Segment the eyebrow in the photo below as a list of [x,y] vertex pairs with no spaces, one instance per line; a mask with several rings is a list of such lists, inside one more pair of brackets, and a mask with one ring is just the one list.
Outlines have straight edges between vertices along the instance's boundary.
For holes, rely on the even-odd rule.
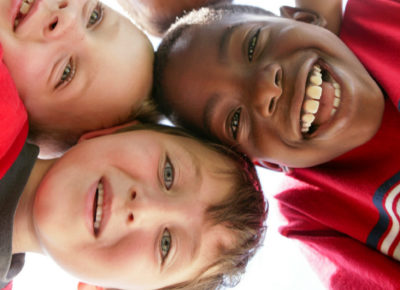
[[203,122],[203,126],[208,134],[211,134],[211,124],[212,118],[215,113],[216,108],[216,104],[219,103],[220,99],[221,99],[221,95],[217,94],[213,94],[208,100],[204,109],[202,118]]
[[218,60],[220,60],[222,61],[226,59],[228,54],[228,50],[229,44],[233,34],[237,28],[243,24],[243,22],[241,22],[230,26],[225,29],[220,39],[218,47]]
[[[170,266],[168,267],[167,272],[175,271],[178,270],[183,267],[186,267],[192,264],[194,260],[198,257],[200,249],[200,245],[201,235],[202,234],[198,233],[191,239],[183,239],[181,234],[179,238],[177,238],[181,240],[178,244],[177,242],[175,246],[180,245],[179,249],[177,248],[175,250],[174,256],[176,257],[172,262]],[[189,241],[193,241],[192,242],[189,246],[190,247],[182,247],[182,244]],[[181,250],[184,248],[188,249],[186,250],[184,255],[182,255],[183,251]]]

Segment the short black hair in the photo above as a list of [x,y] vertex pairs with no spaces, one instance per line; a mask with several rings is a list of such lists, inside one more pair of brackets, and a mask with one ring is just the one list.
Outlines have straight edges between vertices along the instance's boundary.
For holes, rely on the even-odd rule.
[[157,105],[157,109],[167,117],[171,119],[174,123],[185,126],[191,130],[197,131],[178,117],[173,115],[173,110],[165,97],[165,93],[163,89],[163,82],[165,71],[171,51],[176,42],[188,31],[188,28],[195,26],[200,26],[212,23],[219,20],[225,16],[237,14],[250,14],[270,16],[276,16],[274,13],[256,6],[228,4],[219,4],[194,10],[180,18],[172,25],[163,38],[155,54],[154,72],[153,81],[153,89],[152,96]]

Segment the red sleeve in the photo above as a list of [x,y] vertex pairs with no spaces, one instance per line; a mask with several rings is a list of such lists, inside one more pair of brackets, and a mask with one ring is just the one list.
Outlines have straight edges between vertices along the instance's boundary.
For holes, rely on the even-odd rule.
[[12,280],[7,286],[2,289],[3,290],[12,290]]
[[14,83],[5,65],[2,60],[3,52],[1,45],[0,46],[0,177],[1,179],[16,159],[23,146],[27,136],[28,130],[27,114],[24,105],[19,97]]
[[396,0],[349,0],[347,4],[345,12],[341,26],[340,37],[352,51],[356,54],[368,71],[377,81],[395,105],[400,112],[400,88],[398,78],[400,71],[400,52],[400,23],[399,19],[400,9],[400,1]]
[[400,263],[370,248],[364,244],[338,232],[325,227],[303,215],[298,213],[294,210],[281,205],[281,209],[285,216],[289,222],[287,226],[281,228],[281,232],[286,236],[301,241],[304,252],[311,265],[318,274],[325,285],[330,289],[344,290],[363,289],[380,289],[390,290],[400,289]]

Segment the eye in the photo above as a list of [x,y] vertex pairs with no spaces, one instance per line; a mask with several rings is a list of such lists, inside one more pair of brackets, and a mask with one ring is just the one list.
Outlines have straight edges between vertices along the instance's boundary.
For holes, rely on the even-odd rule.
[[174,180],[174,170],[173,166],[170,161],[168,157],[167,156],[166,161],[164,166],[163,175],[164,185],[167,190],[170,190],[172,187]]
[[75,75],[76,70],[75,67],[74,63],[72,59],[70,59],[63,71],[59,81],[56,85],[55,88],[57,88],[64,84],[68,83],[72,80]]
[[233,114],[231,119],[230,122],[230,128],[233,139],[235,140],[237,139],[237,135],[240,123],[240,119],[241,113],[242,108],[238,108]]
[[254,35],[251,38],[248,45],[248,58],[249,62],[253,62],[251,61],[253,60],[256,47],[260,31],[260,29],[258,29]]
[[92,11],[89,17],[87,25],[87,28],[91,28],[93,26],[98,24],[102,20],[103,16],[104,9],[103,5],[99,2],[98,2],[95,7]]
[[162,259],[162,261],[163,263],[165,259],[168,255],[171,247],[171,235],[168,229],[165,229],[162,236],[160,243],[160,251]]

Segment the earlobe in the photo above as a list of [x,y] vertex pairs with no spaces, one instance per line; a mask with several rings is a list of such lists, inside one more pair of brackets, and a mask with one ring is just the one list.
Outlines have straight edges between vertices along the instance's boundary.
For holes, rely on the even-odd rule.
[[262,160],[256,160],[252,162],[258,166],[271,170],[278,172],[289,173],[290,173],[291,169],[285,165],[281,165],[266,161]]
[[98,137],[111,134],[116,132],[117,131],[127,127],[129,127],[140,123],[137,121],[133,121],[131,122],[125,123],[121,125],[115,126],[108,128],[92,131],[85,133],[79,138],[78,143],[83,142],[81,141],[87,140]]
[[303,8],[294,7],[286,6],[282,6],[280,9],[281,17],[289,18],[290,19],[307,23],[312,24],[323,27],[326,27],[327,23],[327,22],[323,16],[316,12],[312,10]]

